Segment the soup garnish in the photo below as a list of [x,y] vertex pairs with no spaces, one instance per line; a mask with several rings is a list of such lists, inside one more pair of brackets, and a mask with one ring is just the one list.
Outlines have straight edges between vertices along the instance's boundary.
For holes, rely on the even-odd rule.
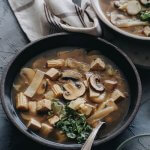
[[76,49],[76,50],[56,52],[58,53],[51,58],[48,54],[40,56],[30,62],[25,67],[21,69],[20,73],[15,79],[13,87],[13,97],[16,108],[19,112],[21,118],[26,126],[43,137],[62,143],[72,141],[79,143],[83,143],[89,136],[92,130],[97,124],[100,119],[106,122],[106,126],[101,130],[101,133],[105,134],[105,128],[110,132],[121,120],[127,111],[128,105],[128,90],[126,82],[120,71],[109,61],[104,57],[96,53],[86,53],[86,51],[82,49]]

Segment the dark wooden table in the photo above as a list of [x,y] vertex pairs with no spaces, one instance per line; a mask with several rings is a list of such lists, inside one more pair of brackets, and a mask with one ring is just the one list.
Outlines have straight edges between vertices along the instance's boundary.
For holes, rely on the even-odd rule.
[[[25,45],[29,42],[24,34],[20,28],[8,4],[7,0],[0,0],[0,79],[2,74],[3,70],[7,64],[18,51]],[[141,78],[143,87],[143,91],[142,102],[138,113],[136,117],[130,126],[120,135],[116,138],[110,142],[100,146],[95,149],[96,150],[115,150],[118,145],[123,141],[131,136],[143,133],[150,133],[150,79],[149,81],[150,74],[150,70],[139,69],[139,71]],[[30,149],[37,150],[53,150],[50,148],[48,148],[40,145],[36,143],[29,139],[17,130],[11,123],[7,118],[3,111],[1,104],[0,105],[0,150],[26,150]]]

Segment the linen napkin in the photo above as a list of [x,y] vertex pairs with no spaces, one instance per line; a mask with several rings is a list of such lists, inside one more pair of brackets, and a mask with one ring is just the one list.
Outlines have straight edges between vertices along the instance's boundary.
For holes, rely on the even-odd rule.
[[91,4],[90,0],[81,0],[81,6],[76,5],[72,0],[8,0],[13,11],[21,27],[29,39],[29,40],[33,41],[50,34],[60,32],[77,32],[84,33],[97,36],[101,35],[101,28],[98,20]]

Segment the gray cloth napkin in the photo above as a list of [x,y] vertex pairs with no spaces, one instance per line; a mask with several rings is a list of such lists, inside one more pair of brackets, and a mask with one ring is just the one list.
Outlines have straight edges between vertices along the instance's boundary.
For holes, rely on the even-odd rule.
[[91,4],[90,0],[81,0],[81,7],[80,7],[70,0],[8,0],[13,11],[21,27],[29,39],[29,40],[33,41],[38,39],[46,35],[59,32],[75,32],[86,33],[92,35],[98,36],[101,35],[101,28],[98,20]]

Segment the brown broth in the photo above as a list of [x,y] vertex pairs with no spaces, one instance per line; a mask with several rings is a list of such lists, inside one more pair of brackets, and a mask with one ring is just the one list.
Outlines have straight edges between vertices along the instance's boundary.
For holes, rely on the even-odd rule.
[[[116,129],[119,124],[124,118],[126,115],[128,111],[130,101],[129,100],[129,90],[127,82],[125,78],[121,72],[113,62],[107,58],[101,55],[100,55],[98,51],[91,51],[87,55],[85,51],[81,50],[77,52],[74,52],[76,51],[70,52],[65,56],[64,54],[63,59],[69,58],[73,58],[79,61],[85,62],[85,63],[89,64],[93,61],[92,60],[98,57],[102,58],[107,66],[110,65],[116,70],[116,75],[114,76],[109,76],[107,73],[107,68],[106,71],[101,72],[102,81],[106,79],[116,80],[118,83],[117,88],[121,90],[126,96],[126,98],[117,102],[118,110],[107,117],[105,118],[106,124],[100,131],[97,137],[98,138],[109,135],[110,134]],[[29,61],[24,67],[28,67],[30,68],[37,69],[37,68],[41,70],[46,71],[48,70],[45,66],[47,60],[60,58],[61,57],[57,55],[57,52],[64,49],[65,51],[69,49],[65,48],[61,49],[53,50],[43,53]],[[39,121],[43,123],[47,123],[48,115],[39,115],[41,114],[32,115],[28,112],[18,112],[18,116],[19,115],[21,119],[25,124],[25,126],[30,118],[30,117],[34,117]],[[18,74],[14,82],[14,84],[19,85],[17,84],[22,85],[19,91],[24,92],[25,90],[28,86],[22,82],[21,78],[20,78],[19,74]],[[53,141],[57,141],[56,135],[57,129],[55,129],[50,135],[50,136],[46,138]],[[16,100],[15,102],[17,92],[13,87],[12,92],[12,96],[15,107]],[[41,99],[42,97],[35,96],[36,99]],[[88,97],[86,97],[88,102],[91,104],[95,105],[88,100]],[[71,142],[72,143],[73,141],[66,140],[65,143]],[[41,135],[39,136],[43,136],[39,133],[36,133]],[[22,118],[26,118],[26,120],[24,119]],[[70,47],[69,50],[71,49]]]

